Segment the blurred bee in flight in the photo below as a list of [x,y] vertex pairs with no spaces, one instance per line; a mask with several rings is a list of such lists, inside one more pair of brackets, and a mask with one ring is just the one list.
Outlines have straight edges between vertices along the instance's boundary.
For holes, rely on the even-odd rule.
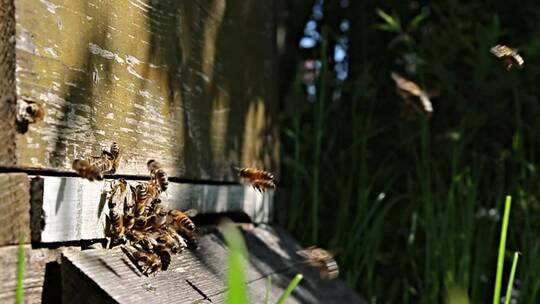
[[38,103],[34,101],[27,99],[21,99],[17,101],[16,125],[19,132],[24,134],[28,129],[28,125],[31,123],[41,122],[44,118],[46,113],[46,105],[43,103]]
[[418,112],[430,118],[433,113],[433,107],[428,95],[425,91],[418,86],[415,82],[408,80],[395,72],[391,72],[391,76],[396,84],[397,93],[401,96],[407,106],[411,107]]
[[490,52],[496,56],[496,57],[500,58],[505,62],[508,72],[513,66],[517,66],[519,68],[523,68],[524,61],[522,57],[518,54],[516,49],[511,48],[505,45],[498,44],[490,49]]
[[274,176],[273,174],[259,169],[253,168],[236,168],[240,177],[246,180],[251,184],[253,188],[262,193],[269,189],[275,189]]
[[305,259],[307,263],[319,269],[321,278],[326,279],[333,279],[338,277],[339,273],[339,268],[337,263],[330,252],[321,248],[312,246],[296,252]]

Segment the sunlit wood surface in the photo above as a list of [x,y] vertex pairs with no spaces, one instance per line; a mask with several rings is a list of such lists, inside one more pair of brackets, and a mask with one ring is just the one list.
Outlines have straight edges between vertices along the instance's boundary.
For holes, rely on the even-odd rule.
[[232,166],[261,166],[273,171],[278,160],[276,108],[275,52],[273,2],[249,0],[178,1],[168,0],[156,1],[42,0],[16,0],[16,71],[18,96],[47,104],[47,115],[44,121],[31,125],[27,133],[18,137],[18,166],[70,170],[74,158],[96,153],[116,140],[125,151],[119,174],[147,174],[146,161],[150,158],[159,159],[171,176],[215,180],[236,180]]

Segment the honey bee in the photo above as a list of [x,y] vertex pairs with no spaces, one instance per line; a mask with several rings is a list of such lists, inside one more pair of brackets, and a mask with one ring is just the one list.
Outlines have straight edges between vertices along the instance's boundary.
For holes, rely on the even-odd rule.
[[153,273],[162,267],[160,258],[157,254],[153,253],[149,253],[135,248],[128,249],[126,246],[122,246],[122,249],[126,255],[132,259],[139,268],[143,274],[147,276]]
[[428,117],[431,117],[433,113],[433,107],[431,102],[427,93],[423,90],[415,83],[411,81],[406,79],[400,75],[392,71],[391,76],[394,81],[395,81],[398,94],[402,97],[406,104],[416,110],[417,112],[422,113]]
[[111,162],[112,167],[111,168],[109,172],[109,173],[114,174],[118,168],[121,157],[121,151],[119,145],[115,142],[113,142],[110,147],[110,151],[103,150],[103,154],[107,156]]
[[266,171],[254,168],[235,168],[239,173],[239,177],[246,179],[251,183],[252,187],[260,192],[264,192],[269,188],[275,189],[274,178],[273,174]]
[[122,240],[125,236],[125,230],[124,221],[122,215],[115,210],[110,210],[111,234],[114,238],[118,240]]
[[138,184],[135,188],[135,214],[137,217],[146,214],[146,204],[148,200],[152,198],[157,196],[158,190],[155,184],[151,182],[144,182]]
[[321,278],[326,279],[332,279],[336,278],[339,274],[339,268],[336,262],[331,253],[324,249],[313,246],[304,249],[296,252],[305,259],[307,263],[315,267],[319,268]]
[[261,193],[266,191],[266,190],[271,188],[274,189],[275,189],[275,185],[272,181],[264,180],[256,180],[252,182],[252,187]]
[[126,196],[128,187],[126,180],[122,178],[116,182],[112,184],[111,190],[108,191],[109,195],[108,207],[111,209],[115,208],[115,207],[117,203],[116,199],[118,199],[117,192],[120,197],[119,201],[122,201],[122,196]]
[[172,229],[168,228],[164,230],[163,230],[156,239],[157,242],[161,244],[166,248],[170,248],[173,253],[179,253],[183,251],[187,246],[187,245],[184,239],[177,233]]
[[141,231],[133,230],[132,230],[127,234],[127,238],[131,241],[131,244],[135,247],[148,252],[154,252],[154,247],[158,246],[158,242],[148,234]]
[[147,166],[151,174],[152,178],[156,181],[159,186],[161,191],[166,191],[168,187],[168,177],[165,171],[161,168],[161,164],[160,164],[156,161],[152,159],[151,159],[147,162]]
[[518,68],[522,68],[524,64],[524,61],[522,57],[518,54],[516,49],[511,48],[507,46],[498,44],[490,49],[490,52],[496,56],[496,57],[501,58],[503,59],[506,65],[507,70],[509,71],[513,66],[517,66]]
[[80,176],[87,179],[91,181],[97,180],[101,180],[103,177],[103,169],[108,167],[106,163],[93,163],[87,160],[75,159],[73,162],[72,167]]
[[175,230],[190,243],[191,247],[196,247],[197,245],[196,232],[196,228],[193,222],[186,213],[182,212],[179,210],[174,209],[169,211],[169,218],[170,218],[169,222],[171,227]]
[[161,270],[167,270],[171,262],[172,253],[171,253],[170,249],[166,248],[162,248],[159,252],[159,256],[161,260]]
[[28,125],[31,123],[41,122],[44,118],[46,113],[46,105],[43,103],[38,103],[24,98],[17,101],[17,108],[16,121],[18,129],[20,133],[25,133],[28,129]]

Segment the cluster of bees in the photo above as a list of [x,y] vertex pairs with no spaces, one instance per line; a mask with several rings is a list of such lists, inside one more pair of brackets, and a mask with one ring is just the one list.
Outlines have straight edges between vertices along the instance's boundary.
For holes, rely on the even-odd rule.
[[[197,248],[196,227],[190,217],[194,216],[194,210],[183,211],[177,210],[167,210],[163,208],[160,195],[168,189],[168,176],[157,161],[150,159],[147,164],[151,180],[132,185],[122,178],[112,183],[106,197],[109,213],[107,218],[106,235],[110,238],[109,247],[121,245],[122,250],[144,275],[149,275],[159,270],[167,270],[171,263],[172,254],[181,254],[186,248]],[[114,174],[118,168],[121,157],[121,150],[118,144],[113,142],[108,150],[103,150],[99,156],[91,156],[85,159],[75,159],[72,165],[73,169],[82,177],[92,181],[101,180],[105,174]],[[337,277],[339,272],[338,266],[331,253],[318,247],[310,247],[297,252],[305,259],[305,262],[319,269],[321,278],[332,279]],[[259,192],[263,193],[270,189],[275,189],[275,181],[273,173],[253,168],[235,168],[238,172],[239,177],[243,179]]]
[[[167,190],[169,183],[167,174],[156,160],[148,160],[147,165],[150,175],[150,181],[138,182],[134,185],[127,183],[123,178],[112,183],[106,198],[109,210],[106,228],[106,234],[110,239],[109,247],[120,245],[123,252],[130,258],[143,274],[150,275],[160,269],[164,270],[168,269],[173,254],[179,254],[187,248],[197,248],[196,228],[188,213],[176,209],[168,210],[163,208],[160,195]],[[104,174],[113,174],[117,170],[121,155],[119,144],[113,143],[108,151],[104,149],[100,156],[91,156],[85,159],[75,159],[72,168],[81,176],[92,181],[102,179]]]
[[[394,81],[396,85],[398,95],[404,100],[406,106],[424,115],[429,118],[433,115],[433,106],[430,100],[430,95],[416,83],[407,79],[395,72],[391,72],[391,77]],[[518,68],[522,68],[524,64],[524,59],[518,54],[517,50],[504,45],[500,45],[498,44],[490,49],[491,53],[502,60],[505,64],[508,71],[514,66],[517,66]]]

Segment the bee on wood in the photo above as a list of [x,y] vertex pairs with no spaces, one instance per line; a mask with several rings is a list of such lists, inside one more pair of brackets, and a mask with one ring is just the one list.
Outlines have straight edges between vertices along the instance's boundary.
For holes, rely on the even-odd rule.
[[392,71],[391,76],[394,81],[395,81],[398,95],[400,95],[405,102],[406,105],[427,116],[428,118],[432,116],[433,112],[433,107],[428,95],[428,94],[415,83],[411,81],[406,79],[400,75]]
[[161,248],[161,249],[158,254],[161,260],[161,270],[167,270],[169,266],[171,263],[172,254],[170,249],[166,248]]
[[29,124],[39,122],[43,120],[46,114],[46,105],[43,103],[39,103],[32,101],[28,99],[21,99],[17,101],[17,105],[16,122],[19,133],[26,133]]
[[91,181],[103,179],[103,173],[109,169],[110,169],[110,161],[101,161],[91,162],[88,160],[79,159],[75,159],[73,162],[72,167],[80,176],[87,179]]
[[135,216],[141,216],[146,214],[147,207],[146,205],[148,201],[152,198],[156,197],[160,193],[155,183],[151,182],[143,182],[138,184],[135,188]]
[[179,253],[183,251],[187,246],[187,245],[184,239],[175,231],[173,229],[167,228],[162,231],[156,239],[157,242],[161,244],[166,248],[170,248],[173,253]]
[[339,274],[339,268],[336,262],[331,253],[324,249],[313,246],[304,249],[296,252],[305,259],[307,263],[319,269],[321,278],[326,279],[332,279],[336,278]]
[[274,179],[274,175],[266,171],[254,168],[236,168],[240,177],[245,179],[249,181],[254,189],[260,192],[264,192],[269,189],[275,189]]
[[517,50],[509,47],[505,45],[498,44],[490,49],[490,52],[496,56],[496,57],[500,58],[505,62],[508,72],[513,66],[517,66],[519,68],[523,68],[524,62],[523,58],[518,54]]
[[156,181],[159,186],[161,191],[166,191],[168,187],[169,182],[168,181],[168,176],[165,171],[161,168],[161,164],[156,161],[152,159],[150,159],[147,163],[148,170],[150,171],[152,179]]
[[173,209],[175,210],[170,210],[168,215],[170,219],[169,220],[170,227],[177,231],[180,235],[186,239],[192,247],[197,247],[196,229],[195,225],[192,221],[187,214],[179,210]]
[[102,155],[107,157],[111,162],[111,166],[112,166],[108,173],[113,174],[115,173],[118,168],[120,162],[121,156],[121,151],[119,145],[115,142],[113,142],[110,147],[109,151],[104,150],[102,151]]
[[114,209],[117,204],[117,200],[118,201],[122,202],[123,198],[125,199],[127,195],[128,185],[125,179],[122,178],[112,184],[111,189],[112,190],[107,191],[109,195],[108,205],[109,209]]
[[153,238],[151,236],[144,232],[135,230],[131,230],[127,235],[127,237],[130,241],[133,246],[139,249],[144,250],[148,252],[154,252],[154,247],[158,246],[158,242]]
[[109,219],[110,219],[111,227],[111,235],[114,239],[115,242],[123,242],[125,237],[125,232],[126,232],[124,224],[124,220],[122,214],[118,213],[117,211],[113,209],[114,210],[110,210]]
[[109,173],[114,173],[116,170],[115,159],[109,151],[103,150],[102,155],[100,156],[91,156],[87,159],[75,159],[73,162],[72,167],[81,177],[89,179],[90,181],[103,179],[103,175]]
[[132,246],[129,250],[126,246],[122,246],[122,249],[127,256],[136,264],[143,274],[147,276],[153,273],[162,267],[160,258],[157,254],[153,253],[149,253],[141,250],[138,250]]

